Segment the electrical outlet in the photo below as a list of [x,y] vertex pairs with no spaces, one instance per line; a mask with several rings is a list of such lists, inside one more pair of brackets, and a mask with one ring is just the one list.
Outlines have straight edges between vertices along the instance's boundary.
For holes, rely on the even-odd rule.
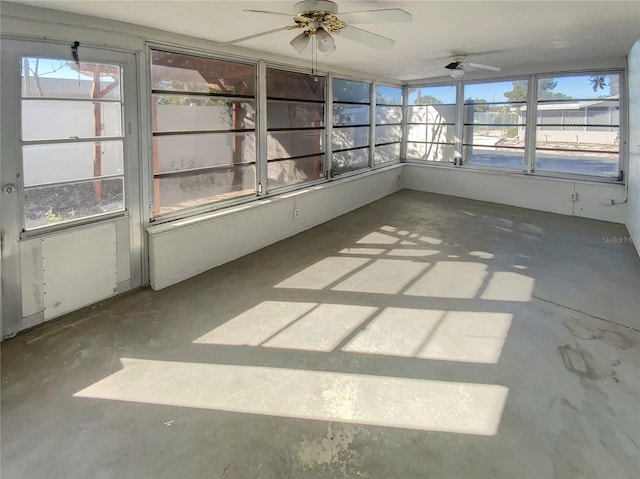
[[578,201],[578,193],[574,192],[570,195],[571,201],[575,202]]
[[300,216],[300,212],[299,208],[294,208],[293,213],[294,218],[298,218]]

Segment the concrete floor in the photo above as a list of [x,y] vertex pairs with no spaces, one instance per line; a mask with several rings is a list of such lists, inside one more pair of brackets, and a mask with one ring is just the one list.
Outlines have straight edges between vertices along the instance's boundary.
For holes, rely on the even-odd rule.
[[639,478],[640,405],[640,262],[631,244],[609,243],[604,239],[629,235],[623,226],[404,190],[326,224],[158,293],[147,289],[111,300],[15,337],[2,345],[2,478],[14,478],[588,478]]

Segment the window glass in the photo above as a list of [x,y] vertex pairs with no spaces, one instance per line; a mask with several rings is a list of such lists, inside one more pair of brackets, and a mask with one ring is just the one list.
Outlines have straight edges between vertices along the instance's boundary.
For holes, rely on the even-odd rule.
[[524,152],[526,128],[528,79],[508,81],[469,83],[464,86],[465,105],[463,112],[463,126],[464,158],[466,163],[478,166],[524,170]]
[[333,108],[333,122],[334,126],[364,125],[368,125],[370,121],[370,109],[369,105],[339,104],[334,103]]
[[[72,101],[41,99],[34,100],[22,100],[22,140],[42,140],[111,137],[122,137],[122,117],[121,106],[119,102],[108,102]],[[56,117],[56,121],[51,120]]]
[[301,99],[313,101],[323,102],[325,97],[325,78],[320,76],[282,70],[271,68],[267,68],[267,93],[269,98],[274,99]]
[[25,212],[25,226],[27,230],[49,226],[76,220],[102,216],[106,214],[124,210],[124,177],[118,177],[61,184],[54,184],[25,188],[24,206]]
[[154,161],[156,174],[174,173],[185,174],[190,170],[198,170],[206,168],[223,166],[232,168],[236,164],[255,163],[255,132],[212,133],[157,136],[154,140]]
[[[98,176],[109,176],[120,175],[124,174],[123,147],[122,141],[107,141],[105,142],[87,142],[27,145],[23,146],[23,177],[25,187],[71,181],[81,179],[89,179]],[[100,152],[101,165],[100,174],[96,175],[94,158],[97,151]]]
[[369,127],[355,127],[353,128],[339,128],[333,130],[333,138],[332,147],[334,151],[364,147],[369,145]]
[[302,130],[298,131],[276,131],[268,133],[268,159],[272,160],[312,155],[317,156],[324,151],[323,144],[323,139],[324,135],[322,130]]
[[619,174],[620,114],[620,75],[615,73],[596,73],[549,77],[539,77],[538,82],[538,99],[536,125],[535,171],[562,174],[562,173],[610,178],[617,178]]
[[374,163],[377,165],[385,164],[391,162],[395,162],[399,161],[401,152],[400,149],[401,146],[400,143],[393,143],[391,144],[381,145],[375,147]]
[[387,124],[396,124],[398,125],[402,123],[403,116],[402,113],[402,107],[398,106],[384,106],[376,105],[376,124],[380,125]]
[[375,133],[375,137],[376,145],[382,144],[393,143],[400,143],[402,136],[402,131],[400,126],[394,125],[390,125],[386,126],[376,126]]
[[324,151],[325,78],[307,74],[271,68],[267,68],[267,156],[268,190],[274,190],[320,179],[325,176]]
[[156,50],[152,50],[151,55],[152,59],[151,72],[152,90],[214,94],[221,94],[255,96],[256,71],[254,65],[250,65],[185,54]]
[[333,92],[334,102],[346,102],[370,104],[370,96],[371,88],[370,84],[362,82],[338,79],[333,79]]
[[398,87],[387,86],[381,85],[376,85],[376,105],[402,105],[403,94],[402,93],[402,88]]
[[79,62],[79,65],[66,59],[23,57],[21,67],[22,98],[42,98],[108,100],[113,100],[117,101],[121,99],[121,66],[98,63]]
[[445,86],[433,86],[411,87],[408,88],[408,105],[439,105],[443,104],[454,105],[456,104],[456,85],[447,85]]
[[320,128],[324,127],[324,103],[312,103],[288,101],[268,101],[267,106],[267,128],[272,129]]
[[456,160],[454,143],[456,139],[456,85],[444,85],[442,86],[422,86],[410,87],[408,93],[408,104],[406,108],[407,122],[407,148],[406,157],[410,160],[421,160],[431,162],[452,163]]
[[153,95],[155,123],[155,132],[178,132],[250,129],[255,129],[255,102],[242,99],[189,96],[163,95]]
[[318,179],[319,173],[322,169],[324,162],[324,155],[316,155],[289,159],[280,159],[276,161],[270,161],[268,164],[268,174],[271,187],[276,188],[285,187],[294,184],[303,183]]
[[349,80],[333,79],[332,149],[334,153],[332,157],[332,175],[337,175],[369,167],[370,154],[369,150],[370,140],[370,126],[371,122],[370,101],[371,87],[370,83]]
[[407,111],[408,123],[425,124],[455,124],[456,120],[456,109],[455,105],[426,105],[424,106],[408,106]]
[[425,160],[431,162],[439,162],[446,163],[451,162],[451,158],[454,158],[456,154],[454,145],[438,143],[423,143],[407,142],[407,159],[418,160]]
[[80,62],[48,58],[22,57],[21,62],[21,125],[23,185],[24,227],[28,230],[100,216],[125,210],[123,153],[124,147],[121,94],[121,67],[117,65]]
[[333,154],[333,159],[332,163],[334,170],[334,175],[337,175],[358,170],[369,167],[369,148],[359,148],[361,149],[356,149],[339,152]]
[[467,83],[464,87],[464,104],[502,103],[509,102],[527,102],[528,80],[515,80],[513,81],[485,82],[477,83]]
[[255,66],[239,63],[185,54],[152,50],[152,85],[154,92],[152,101],[154,196],[154,217],[204,205],[256,194],[255,181],[256,144],[255,131],[256,114],[255,98]]
[[400,161],[402,134],[403,109],[402,106],[403,96],[401,88],[381,85],[376,85],[375,125],[374,166]]

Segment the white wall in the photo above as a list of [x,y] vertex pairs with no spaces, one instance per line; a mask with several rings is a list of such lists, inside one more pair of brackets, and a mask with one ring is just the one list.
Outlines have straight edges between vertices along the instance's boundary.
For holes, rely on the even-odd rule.
[[[504,204],[567,215],[583,217],[624,224],[626,216],[626,204],[611,205],[611,200],[622,200],[624,196],[624,187],[619,185],[527,176],[522,174],[502,173],[491,171],[466,169],[442,166],[407,164],[405,172],[405,188],[410,189]],[[577,201],[573,202],[570,195],[577,192]]]
[[627,180],[629,184],[628,201],[626,224],[632,239],[634,239],[636,248],[640,255],[640,39],[638,39],[628,55],[629,106],[629,141],[628,145],[629,153],[629,162]]
[[[308,229],[402,189],[404,165],[398,165],[366,173],[275,197],[212,213],[148,228],[150,259],[150,278],[152,289],[161,289],[233,260]],[[294,217],[294,209],[299,210],[299,217]]]

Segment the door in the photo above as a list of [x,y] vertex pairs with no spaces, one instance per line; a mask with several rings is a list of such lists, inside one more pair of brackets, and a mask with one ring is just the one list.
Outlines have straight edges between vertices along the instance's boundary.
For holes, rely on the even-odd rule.
[[21,330],[141,285],[143,268],[143,249],[138,128],[137,70],[135,54],[110,50],[26,41],[2,41],[2,154],[0,168],[2,180],[1,207],[2,273],[2,338],[10,337]]

